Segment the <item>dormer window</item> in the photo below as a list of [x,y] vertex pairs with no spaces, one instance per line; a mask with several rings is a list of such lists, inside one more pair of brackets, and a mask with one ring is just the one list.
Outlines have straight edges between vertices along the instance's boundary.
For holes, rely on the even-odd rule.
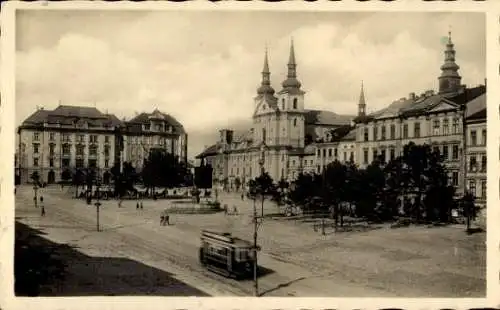
[[297,105],[298,101],[297,98],[294,98],[293,101],[293,109],[297,109]]

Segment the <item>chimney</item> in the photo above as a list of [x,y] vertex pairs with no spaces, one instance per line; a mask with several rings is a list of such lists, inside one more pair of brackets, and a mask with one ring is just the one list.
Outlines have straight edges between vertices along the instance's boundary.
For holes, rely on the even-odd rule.
[[414,92],[410,92],[412,93],[409,93],[409,99],[411,100],[415,100],[416,98],[416,94]]

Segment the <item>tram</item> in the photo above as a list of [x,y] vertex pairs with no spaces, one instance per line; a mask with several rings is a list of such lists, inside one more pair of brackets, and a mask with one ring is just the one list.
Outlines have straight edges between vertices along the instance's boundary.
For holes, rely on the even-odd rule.
[[253,273],[254,263],[253,244],[245,240],[234,237],[229,233],[220,233],[203,230],[201,233],[201,246],[199,250],[199,258],[202,265],[209,270],[227,277],[242,279],[250,277]]

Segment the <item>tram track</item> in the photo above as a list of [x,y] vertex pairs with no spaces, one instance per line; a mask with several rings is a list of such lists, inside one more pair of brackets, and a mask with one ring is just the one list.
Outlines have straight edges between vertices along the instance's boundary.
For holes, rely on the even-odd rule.
[[[197,286],[194,283],[204,283],[218,291],[218,294],[227,295],[227,293],[237,296],[248,296],[252,294],[251,283],[232,280],[218,275],[206,270],[201,266],[199,266],[196,255],[190,255],[184,251],[178,251],[179,248],[185,247],[181,242],[171,238],[162,238],[159,243],[158,240],[149,240],[136,235],[124,229],[104,231],[108,245],[113,245],[121,249],[123,244],[127,248],[133,248],[134,252],[145,253],[152,259],[159,262],[166,261],[179,272],[175,272],[181,275],[186,274],[193,280],[191,286]],[[59,222],[62,221],[71,225],[80,226],[84,223],[91,227],[96,218],[71,212],[72,209],[66,209],[58,207],[52,215],[58,217]],[[155,232],[146,229],[141,226],[135,226],[134,231],[141,230],[141,235],[150,236]],[[117,250],[127,257],[127,253],[122,249]],[[197,253],[195,249],[189,252]],[[90,237],[86,233],[85,238]]]

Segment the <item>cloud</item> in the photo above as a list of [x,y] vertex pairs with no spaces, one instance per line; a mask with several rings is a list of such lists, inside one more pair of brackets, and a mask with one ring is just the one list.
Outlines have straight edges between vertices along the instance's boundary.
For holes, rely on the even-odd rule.
[[[71,31],[62,32],[54,39],[59,28],[46,28],[52,40],[31,37],[21,26],[22,46],[17,53],[17,119],[18,124],[34,111],[36,105],[54,108],[59,103],[96,105],[100,110],[131,118],[136,112],[158,108],[174,116],[194,135],[208,137],[207,131],[215,132],[220,128],[248,122],[254,107],[253,97],[260,82],[265,41],[269,47],[272,86],[278,91],[286,73],[290,42],[290,37],[294,38],[299,77],[306,92],[306,107],[313,109],[324,109],[345,114],[356,112],[361,80],[364,82],[368,107],[371,111],[379,109],[408,94],[436,88],[439,68],[443,61],[443,48],[440,34],[447,31],[447,23],[453,23],[458,62],[464,83],[474,85],[482,82],[485,76],[485,39],[473,32],[484,34],[484,21],[474,13],[467,20],[472,23],[466,27],[462,22],[464,17],[441,14],[439,20],[430,15],[393,14],[367,14],[361,19],[342,17],[340,22],[328,15],[290,15],[287,20],[274,13],[251,14],[254,21],[247,15],[233,15],[226,13],[212,13],[211,19],[201,15],[175,14],[167,17],[162,13],[142,14],[136,18],[127,17],[126,24],[120,23],[117,16],[108,25],[104,18],[92,17],[102,23],[101,27],[79,31],[67,17],[63,21],[72,26]],[[207,142],[205,138],[190,137],[190,157],[200,151]],[[80,23],[86,19],[75,16]]]

